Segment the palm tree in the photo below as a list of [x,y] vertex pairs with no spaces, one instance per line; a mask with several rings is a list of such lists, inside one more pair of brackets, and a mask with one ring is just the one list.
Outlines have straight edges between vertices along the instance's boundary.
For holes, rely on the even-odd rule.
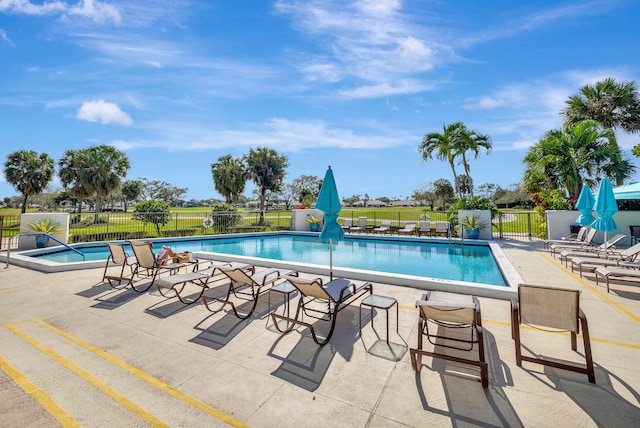
[[216,191],[225,197],[226,204],[230,204],[237,201],[239,197],[243,192],[246,184],[245,167],[241,159],[234,159],[231,154],[218,157],[218,162],[211,164],[211,171]]
[[279,192],[283,182],[289,162],[287,156],[278,154],[276,150],[266,147],[260,147],[256,149],[251,148],[248,155],[245,156],[245,162],[247,166],[247,175],[256,185],[260,193],[260,216],[259,225],[264,225],[264,207],[267,191]]
[[[472,184],[473,182],[470,172],[470,166],[467,160],[466,153],[471,152],[476,160],[480,154],[480,149],[483,148],[490,154],[492,147],[491,139],[488,135],[482,134],[474,130],[468,130],[464,124],[459,130],[461,138],[456,141],[456,152],[461,156],[466,175],[468,178],[467,182]],[[473,196],[473,185],[471,184],[469,187],[470,196]]]
[[[455,159],[458,154],[457,147],[457,142],[460,137],[459,132],[460,128],[464,126],[462,122],[456,122],[451,124],[443,126],[443,133],[432,132],[425,135],[418,149],[422,156],[424,162],[433,158],[433,154],[439,160],[448,162],[452,170],[455,184],[457,181],[457,174],[455,168]],[[457,188],[455,193],[459,193]]]
[[102,200],[112,192],[120,188],[122,180],[130,167],[129,159],[120,151],[108,145],[100,145],[78,150],[67,150],[64,155],[59,161],[59,177],[65,189],[75,198],[86,199],[96,197],[96,219],[101,210]]
[[601,176],[606,176],[620,184],[635,172],[635,167],[628,160],[624,159],[611,129],[602,127],[599,122],[588,120],[575,125],[567,125],[561,130],[549,130],[542,139],[528,151],[523,161],[527,165],[523,179],[524,188],[529,193],[533,193],[543,190],[551,190],[563,187],[570,197],[578,198],[583,182],[593,186]]
[[143,191],[143,182],[140,180],[128,180],[123,182],[121,187],[121,191],[123,198],[125,212],[129,211],[128,210],[128,201],[134,201],[139,198]]
[[453,122],[455,123],[443,126],[443,133],[439,133],[433,132],[425,135],[418,149],[421,153],[424,161],[431,159],[434,154],[438,160],[442,160],[448,162],[452,170],[456,187],[456,194],[460,197],[460,191],[458,175],[455,169],[455,161],[457,157],[461,157],[465,172],[468,178],[467,182],[472,182],[470,171],[470,167],[466,155],[467,152],[472,152],[475,159],[479,156],[481,148],[485,148],[489,152],[492,146],[490,137],[474,130],[470,130],[461,122]]
[[42,193],[52,179],[54,174],[54,161],[47,153],[38,154],[37,152],[29,150],[21,150],[13,153],[9,154],[4,166],[4,173],[6,181],[14,186],[17,191],[24,196],[23,200],[21,212],[25,214],[28,197]]
[[640,97],[635,82],[619,82],[612,78],[605,79],[592,85],[586,85],[580,89],[579,93],[570,96],[566,102],[567,108],[561,112],[565,119],[565,124],[574,125],[585,120],[595,120],[601,123],[603,127],[612,129],[617,128],[633,133],[640,131]]
[[78,150],[67,150],[58,162],[58,175],[64,188],[71,197],[78,200],[78,211],[81,216],[83,200],[94,197],[95,192],[86,185],[85,172],[82,166],[84,164],[82,151]]
[[86,154],[84,167],[86,171],[84,175],[88,186],[93,189],[96,197],[96,207],[95,218],[97,222],[99,213],[102,211],[102,203],[105,197],[109,196],[113,192],[120,189],[122,181],[130,167],[130,163],[127,157],[124,153],[113,147],[108,145],[97,145],[85,149]]

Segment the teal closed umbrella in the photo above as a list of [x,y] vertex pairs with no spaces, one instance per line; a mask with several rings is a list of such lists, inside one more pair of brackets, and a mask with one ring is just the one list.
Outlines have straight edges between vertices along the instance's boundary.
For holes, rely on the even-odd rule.
[[613,218],[618,212],[618,208],[611,184],[608,178],[603,178],[600,183],[600,186],[595,200],[594,209],[598,215],[598,217],[591,225],[592,228],[604,232],[604,241],[606,246],[608,232],[616,231],[618,227]]
[[585,226],[590,225],[594,220],[592,213],[595,199],[588,185],[584,184],[576,204],[576,208],[581,212],[581,215],[576,219],[576,223]]
[[342,208],[331,166],[329,166],[324,179],[316,204],[316,208],[324,212],[324,225],[320,235],[321,239],[329,241],[330,257],[330,279],[333,280],[332,263],[332,247],[333,241],[344,239],[344,232],[342,228],[338,223],[338,216],[341,209]]

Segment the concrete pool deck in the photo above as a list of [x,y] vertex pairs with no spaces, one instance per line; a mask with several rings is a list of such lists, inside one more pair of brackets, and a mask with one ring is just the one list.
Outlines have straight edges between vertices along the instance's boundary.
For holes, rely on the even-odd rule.
[[[489,389],[483,390],[474,370],[426,357],[419,377],[413,372],[406,346],[415,347],[417,340],[417,312],[413,305],[425,290],[374,283],[374,293],[396,297],[400,306],[397,336],[394,312],[389,314],[392,347],[400,361],[394,361],[378,347],[386,332],[384,311],[375,311],[373,330],[365,309],[362,338],[358,333],[358,303],[342,311],[330,344],[319,348],[303,327],[281,337],[263,316],[268,312],[266,295],[261,298],[255,317],[244,322],[225,312],[212,315],[199,303],[189,306],[163,298],[153,289],[141,295],[130,290],[116,291],[101,282],[102,268],[68,272],[44,273],[13,266],[0,270],[0,426],[55,426],[57,420],[70,427],[74,421],[83,426],[170,426],[335,427],[513,426],[640,426],[640,287],[614,282],[610,294],[587,273],[582,280],[544,252],[540,242],[498,241],[525,283],[581,289],[581,305],[588,318],[596,372],[596,384],[589,384],[585,375],[524,363],[522,368],[516,366],[510,323],[510,301],[480,297],[489,374]],[[578,355],[570,350],[568,336],[524,330],[523,343],[533,352],[582,363],[583,349],[579,340]],[[274,294],[270,300],[281,304],[283,297]]]

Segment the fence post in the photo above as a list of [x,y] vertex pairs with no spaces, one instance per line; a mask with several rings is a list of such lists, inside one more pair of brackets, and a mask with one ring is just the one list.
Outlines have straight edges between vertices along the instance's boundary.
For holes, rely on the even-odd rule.
[[529,212],[527,212],[528,226],[528,235],[530,242],[532,239],[532,232],[531,217],[531,213]]
[[0,249],[2,249],[2,245],[4,240],[3,234],[3,230],[4,216],[0,216]]

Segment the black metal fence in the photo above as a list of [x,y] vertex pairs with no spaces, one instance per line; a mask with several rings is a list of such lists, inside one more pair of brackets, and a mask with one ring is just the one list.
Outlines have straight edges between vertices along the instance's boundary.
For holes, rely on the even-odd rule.
[[[69,228],[69,243],[131,239],[190,236],[231,233],[242,233],[264,231],[287,230],[291,229],[291,211],[268,211],[264,213],[264,221],[260,222],[260,212],[229,212],[195,211],[191,210],[156,213],[115,212],[71,214]],[[541,239],[547,235],[543,217],[534,212],[507,212],[493,220],[493,236],[497,239],[525,239],[532,240]],[[340,219],[354,219],[354,225],[359,217],[367,217],[367,228],[379,227],[383,220],[390,221],[392,231],[403,227],[409,221],[429,220],[433,221],[446,221],[446,212],[409,212],[401,210],[369,211],[344,209],[340,214]],[[0,249],[7,247],[11,237],[20,233],[20,215],[0,215]],[[18,240],[12,240],[16,245]]]
[[505,212],[493,219],[493,237],[497,239],[521,239],[536,240],[545,239],[546,235],[546,224],[543,216],[538,213],[532,211],[530,212]]

